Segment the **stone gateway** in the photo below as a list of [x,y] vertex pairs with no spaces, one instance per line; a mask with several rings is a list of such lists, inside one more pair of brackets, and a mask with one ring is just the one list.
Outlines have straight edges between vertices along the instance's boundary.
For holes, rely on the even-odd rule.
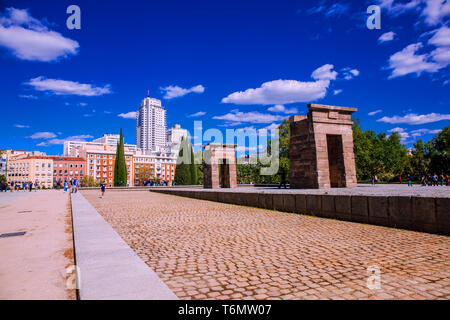
[[357,181],[353,145],[353,136],[351,114],[357,112],[357,108],[340,107],[315,104],[308,104],[309,111],[307,116],[293,116],[289,118],[291,132],[290,141],[290,188],[349,188],[357,186]]
[[235,144],[211,143],[205,146],[204,157],[204,188],[237,188],[237,183]]

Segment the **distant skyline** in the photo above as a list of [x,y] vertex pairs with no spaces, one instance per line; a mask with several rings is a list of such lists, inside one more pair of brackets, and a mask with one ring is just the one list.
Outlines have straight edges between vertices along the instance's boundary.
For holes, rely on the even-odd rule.
[[[450,3],[437,0],[305,1],[170,1],[80,1],[76,3],[81,9],[81,30],[66,28],[67,8],[72,1],[18,1],[4,0],[0,5],[0,92],[3,130],[0,136],[0,149],[38,150],[51,154],[62,154],[64,140],[91,140],[107,133],[118,133],[122,127],[126,143],[135,143],[135,113],[150,89],[150,96],[161,100],[167,111],[167,129],[178,123],[194,136],[194,121],[203,120],[203,129],[216,128],[224,132],[228,128],[272,128],[291,115],[305,115],[307,102],[359,108],[355,114],[363,128],[386,133],[398,132],[408,147],[419,137],[426,141],[450,123],[450,30],[449,25]],[[370,30],[366,28],[367,6],[377,3],[381,8],[381,30]],[[239,146],[241,150],[256,150],[259,146]]]

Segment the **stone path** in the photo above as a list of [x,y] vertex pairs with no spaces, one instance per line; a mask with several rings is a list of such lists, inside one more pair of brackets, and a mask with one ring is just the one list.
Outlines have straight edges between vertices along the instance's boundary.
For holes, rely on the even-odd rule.
[[[121,236],[170,288],[180,299],[450,299],[450,237],[286,213],[199,200],[155,193],[129,192],[107,192],[105,198],[99,199],[99,191],[82,191],[85,196]],[[380,268],[381,289],[368,289],[367,284],[370,267]]]
[[69,201],[68,194],[61,191],[35,191],[31,192],[16,192],[0,193],[0,234],[19,232],[26,232],[24,236],[6,237],[0,237],[0,300],[23,299],[75,299],[75,291],[66,289],[66,267],[73,265],[73,252],[70,213],[68,209]]

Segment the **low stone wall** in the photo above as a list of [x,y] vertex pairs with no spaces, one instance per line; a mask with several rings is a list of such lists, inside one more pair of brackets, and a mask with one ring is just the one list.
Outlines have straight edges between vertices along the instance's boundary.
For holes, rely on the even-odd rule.
[[407,196],[337,195],[326,195],[290,193],[250,192],[223,192],[219,191],[158,189],[154,188],[150,191],[180,196],[239,205],[255,207],[272,210],[310,215],[319,217],[343,220],[405,229],[409,230],[450,235],[450,198],[442,198]]

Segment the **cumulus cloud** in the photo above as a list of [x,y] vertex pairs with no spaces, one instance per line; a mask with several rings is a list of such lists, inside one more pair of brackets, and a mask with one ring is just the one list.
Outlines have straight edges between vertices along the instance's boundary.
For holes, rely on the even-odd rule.
[[30,126],[28,125],[19,124],[15,124],[14,127],[19,128],[30,128]]
[[198,85],[187,89],[177,86],[173,86],[161,87],[160,90],[165,93],[164,98],[166,99],[170,99],[183,96],[190,93],[202,93],[206,90],[205,89],[202,85]]
[[423,17],[425,22],[429,25],[436,25],[442,22],[447,17],[450,15],[450,1],[436,0],[427,0],[426,5],[422,12],[421,16]]
[[119,115],[117,116],[125,119],[136,119],[136,112],[134,111],[130,112],[117,114]]
[[390,74],[389,78],[393,78],[406,75],[411,73],[415,73],[418,76],[424,72],[428,72],[433,73],[438,71],[441,67],[440,65],[434,62],[430,61],[430,54],[417,54],[417,51],[423,47],[423,44],[420,42],[415,44],[411,44],[402,50],[392,55],[389,59],[389,65],[388,69],[392,69],[391,76]]
[[340,94],[343,90],[341,89],[337,89],[333,91],[333,94],[336,95]]
[[390,31],[390,32],[383,33],[378,39],[378,42],[381,43],[391,41],[394,39],[396,34],[394,32]]
[[189,115],[187,116],[189,117],[198,117],[202,116],[206,114],[206,112],[200,111]]
[[372,116],[382,112],[384,110],[379,109],[368,113],[369,116]]
[[[308,81],[286,80],[281,79],[263,83],[259,88],[251,88],[244,91],[238,91],[230,94],[226,97],[222,99],[222,103],[246,104],[244,105],[257,104],[266,105],[270,104],[277,105],[281,105],[299,102],[309,102],[323,98],[326,94],[330,84],[331,80],[336,80],[339,73],[333,70],[334,66],[331,64],[325,64],[312,72],[311,77],[316,81]],[[357,69],[345,68],[345,76],[350,79],[360,74]]]
[[388,132],[393,133],[393,132],[398,133],[401,139],[401,142],[405,143],[406,141],[410,136],[408,132],[403,128],[397,127],[390,130],[388,130]]
[[28,138],[35,139],[46,139],[55,138],[57,135],[52,132],[37,132],[35,133]]
[[422,19],[425,24],[432,26],[436,25],[443,22],[450,14],[450,2],[442,0],[412,0],[407,2],[395,0],[379,0],[378,3],[382,9],[386,9],[387,13],[392,16],[397,16],[409,12],[419,12]]
[[44,91],[52,93],[58,95],[68,95],[91,96],[98,96],[111,93],[110,86],[108,85],[101,87],[96,87],[90,84],[84,84],[82,83],[64,80],[46,78],[42,76],[34,78],[24,84],[32,86],[35,90],[40,91]]
[[350,68],[351,67],[346,67],[348,68],[343,68],[342,71],[343,75],[343,79],[348,80],[350,80],[354,78],[355,77],[359,76],[360,72],[359,70]]
[[61,145],[65,143],[63,142],[70,141],[86,141],[86,139],[91,139],[94,137],[90,135],[77,135],[75,136],[70,136],[66,138],[60,139],[51,139],[47,141],[37,144],[37,146],[42,146],[57,145]]
[[331,64],[326,64],[322,66],[313,71],[311,77],[316,80],[335,80],[338,74],[336,71],[333,71],[334,66]]
[[221,116],[214,116],[213,119],[224,120],[233,123],[239,124],[243,122],[256,123],[268,123],[276,121],[284,120],[284,117],[279,115],[266,114],[258,112],[241,112],[238,110],[233,110],[229,113]]
[[436,122],[444,120],[450,120],[450,114],[446,114],[432,113],[428,114],[420,115],[414,113],[410,113],[403,116],[398,116],[388,117],[386,116],[382,118],[377,120],[379,122],[383,122],[393,124],[409,124],[413,125],[429,123]]
[[296,113],[298,112],[297,108],[291,108],[289,109],[287,108],[283,105],[275,105],[273,106],[268,108],[268,111],[276,112],[280,113],[291,114]]
[[412,130],[411,132],[411,136],[416,137],[421,136],[427,134],[437,134],[441,132],[443,130],[441,129],[427,129],[423,128],[423,129]]
[[73,55],[77,54],[79,46],[78,42],[65,37],[59,33],[49,29],[40,21],[32,17],[26,9],[7,8],[5,13],[0,15],[0,46],[10,50],[11,53],[18,58],[24,60],[48,62],[53,61]]

